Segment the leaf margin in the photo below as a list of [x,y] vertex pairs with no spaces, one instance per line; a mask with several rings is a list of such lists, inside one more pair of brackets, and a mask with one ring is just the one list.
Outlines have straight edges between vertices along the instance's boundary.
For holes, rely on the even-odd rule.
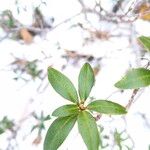
[[[50,126],[47,132],[45,137],[44,142],[43,150],[57,150],[62,144],[65,140],[72,129],[75,123],[76,123],[77,117],[78,116],[69,116],[65,117],[61,117],[54,120]],[[65,130],[66,129],[68,130],[66,134],[65,132],[65,135],[58,136],[60,138],[58,141],[57,135],[58,134],[57,131],[58,133],[58,128],[59,127],[61,128],[60,132],[64,132]],[[66,125],[67,121],[69,123],[71,123],[69,127],[68,129],[68,127],[66,128],[64,128],[64,125]],[[52,144],[52,141],[57,141],[56,142],[53,146]],[[64,124],[63,126],[60,122],[64,122]],[[55,139],[54,137],[56,136],[56,140]],[[57,127],[56,125],[57,125],[59,126]],[[69,120],[72,119],[71,121]],[[49,141],[52,140],[51,142]],[[59,125],[57,124],[61,124]],[[62,129],[63,127],[63,131]]]
[[[77,115],[79,112],[79,107],[77,105],[73,104],[66,104],[68,105],[64,105],[59,107],[53,111],[52,116],[59,117],[64,117],[72,115]],[[71,111],[75,110],[74,111],[74,112]],[[69,112],[70,111],[72,112]]]
[[[114,86],[121,89],[136,89],[149,86],[150,84],[150,71],[149,69],[141,68],[135,68],[128,70],[128,71],[124,76],[124,77],[117,82],[116,82]],[[146,71],[149,75],[148,74],[149,80],[149,81],[145,79],[144,81],[143,78],[144,77],[140,77],[142,80],[140,83],[136,76],[141,76],[140,73],[141,75],[142,71],[146,73]],[[129,76],[132,76],[133,80],[130,79],[132,78]],[[134,81],[136,80],[138,80],[138,82]],[[131,80],[132,82],[132,83],[131,85]],[[128,84],[129,82],[129,86]],[[149,82],[146,82],[147,81]],[[134,82],[134,85],[133,83]]]
[[[64,98],[74,103],[78,103],[78,95],[75,87],[71,81],[67,76],[63,74],[59,71],[51,67],[48,67],[47,71],[48,73],[48,80],[51,85],[56,92]],[[59,75],[59,80],[61,79],[61,81],[63,81],[64,83],[64,81],[67,82],[67,86],[66,87],[66,83],[63,84],[58,82],[61,82],[56,80],[58,79],[55,79],[55,82],[54,80],[55,76],[54,78],[54,73],[56,77],[56,73],[58,77]],[[56,86],[56,81],[57,83],[57,84]],[[50,77],[53,76],[52,78]],[[71,94],[70,92],[71,90]]]
[[[127,112],[126,108],[119,104],[108,100],[96,100],[92,102],[87,105],[87,109],[91,110],[89,111],[94,111],[99,113],[111,115],[123,115],[127,113]],[[107,110],[108,107],[113,108],[111,107],[115,107],[115,111],[114,108],[111,110]],[[100,109],[100,106],[98,105],[101,105],[102,109],[101,107],[101,111]],[[99,109],[99,111],[98,108],[97,108],[96,108],[95,107],[98,107],[99,107]],[[105,108],[104,106],[105,104]],[[117,107],[119,108],[116,108]],[[94,105],[96,106],[94,107],[95,106]]]
[[[95,118],[90,114],[90,112],[83,110],[85,111],[81,111],[80,114],[79,114],[77,119],[78,127],[79,132],[83,140],[86,145],[88,150],[98,150],[98,149],[100,145],[100,138],[96,122]],[[85,120],[83,124],[83,119],[81,115],[85,115],[83,116],[87,115],[89,120],[88,121],[86,124],[87,124],[89,131],[93,134],[92,136],[90,135],[91,136],[84,134],[88,131],[85,128]],[[93,128],[94,130],[94,132],[92,131],[93,132],[91,132],[91,128],[93,130]],[[92,137],[88,139],[87,139],[88,137]],[[90,123],[88,122],[91,121]]]
[[[86,100],[90,94],[91,91],[95,83],[95,77],[94,72],[90,64],[89,63],[85,63],[80,70],[80,72],[78,78],[78,91],[81,102],[87,101]],[[88,80],[87,82],[85,81]]]

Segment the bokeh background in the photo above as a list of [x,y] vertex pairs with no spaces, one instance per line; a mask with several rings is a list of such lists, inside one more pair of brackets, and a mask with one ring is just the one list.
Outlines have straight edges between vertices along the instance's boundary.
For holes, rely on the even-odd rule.
[[[142,35],[146,36],[150,36],[150,0],[54,0],[6,0],[1,2],[0,9],[0,49],[1,53],[0,58],[0,150],[42,150],[44,137],[49,126],[55,118],[50,114],[57,108],[67,102],[54,91],[48,82],[47,77],[47,67],[52,66],[68,76],[77,87],[78,76],[80,69],[85,62],[89,62],[93,68],[96,78],[96,83],[90,95],[90,100],[97,99],[108,99],[124,106],[127,106],[134,90],[119,90],[113,86],[126,72],[130,68],[144,67],[149,62],[150,54],[146,51],[138,41],[138,37]],[[98,122],[99,130],[101,137],[101,145],[104,150],[150,150],[150,113],[149,109],[150,103],[149,99],[150,95],[150,87],[139,90],[137,94],[134,98],[134,102],[129,109],[127,115],[123,116],[109,116],[103,115]],[[74,129],[59,149],[62,150],[87,150],[78,131],[76,124]]]

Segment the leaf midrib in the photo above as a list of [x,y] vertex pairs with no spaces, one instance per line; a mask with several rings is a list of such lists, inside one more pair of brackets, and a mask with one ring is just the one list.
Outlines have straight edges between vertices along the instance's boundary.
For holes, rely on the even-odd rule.
[[90,106],[87,108],[92,109],[100,107],[105,107],[106,109],[109,108],[114,108],[115,107],[116,110],[121,110],[119,109],[114,106],[114,107],[112,106],[108,107],[110,106],[102,106],[98,105],[96,106]]
[[[86,83],[88,76],[87,77],[88,68],[86,65],[84,70],[84,67],[82,71],[83,71],[83,76],[81,73],[82,77],[82,79],[84,74],[84,78],[85,82],[82,82],[83,86],[82,88],[82,85],[80,85],[80,87],[79,91],[82,91],[80,93],[80,97],[82,101],[84,98],[84,102],[86,98],[87,89],[86,91],[87,83],[87,81]],[[81,84],[81,82],[79,83]],[[80,80],[81,80],[81,79],[80,78]]]
[[[87,73],[89,68],[87,67],[89,66],[86,66],[87,70],[86,68],[85,75],[86,73],[85,78],[85,87],[84,88],[86,89],[87,88],[87,81],[88,77]],[[86,97],[87,93],[87,90],[86,90],[85,90],[84,97],[86,101],[87,95]]]
[[72,117],[71,117],[67,119],[65,123],[64,121],[64,124],[59,128],[57,133],[55,135],[51,142],[52,143],[54,143],[52,142],[56,140],[55,139],[60,132],[58,131],[61,131],[62,127],[63,129],[64,127],[69,121],[70,120],[74,118]]
[[[91,134],[92,133],[88,124],[88,125],[87,120],[89,120],[86,118],[86,114],[83,114],[83,116],[85,116],[84,118],[86,119],[84,119],[86,123],[88,130],[90,134],[89,134],[90,136],[89,136],[92,142],[92,134]],[[88,113],[88,112],[87,112]],[[88,115],[89,115],[89,114]],[[93,147],[93,146],[92,146]]]
[[[65,112],[69,112],[72,111],[77,110],[77,113],[79,109],[78,108],[78,107],[74,108],[69,108],[65,110]],[[75,113],[74,111],[73,113]]]
[[[60,85],[63,90],[66,89],[68,89],[64,91],[67,93],[65,95],[67,94],[69,96],[69,100],[72,100],[73,102],[77,102],[77,100],[75,100],[74,96],[75,96],[76,98],[77,94],[75,90],[74,86],[70,80],[68,78],[68,83],[72,86],[71,88],[71,90],[76,93],[71,94],[73,93],[69,91],[70,89],[69,87],[69,90],[67,85],[66,87],[66,84],[60,84]],[[51,75],[54,81],[58,82],[60,82],[56,80],[58,79],[56,79],[54,74],[52,73]],[[59,77],[60,78],[61,78],[60,74]],[[59,90],[61,93],[63,92]],[[62,75],[65,77],[63,74]],[[66,79],[65,78],[65,80],[66,80]],[[74,94],[75,94],[75,95],[74,95]]]

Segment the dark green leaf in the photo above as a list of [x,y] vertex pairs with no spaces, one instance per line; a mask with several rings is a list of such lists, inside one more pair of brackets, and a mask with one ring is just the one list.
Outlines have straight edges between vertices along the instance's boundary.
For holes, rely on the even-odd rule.
[[79,94],[81,101],[85,101],[89,95],[91,90],[94,84],[95,80],[95,79],[94,75],[93,70],[90,65],[91,64],[85,63],[81,69],[78,80],[78,88]]
[[58,118],[52,123],[47,132],[44,143],[44,150],[57,150],[59,147],[64,141],[73,127],[76,121],[77,117],[75,116],[68,116],[66,117]]
[[66,99],[72,102],[77,103],[78,101],[78,96],[75,88],[71,81],[64,75],[58,71],[53,68],[49,67],[48,70],[48,77],[49,81],[54,89],[56,89],[54,90]]
[[150,70],[142,68],[137,68],[139,69],[133,69],[128,71],[126,75],[118,82],[114,85],[118,88],[123,89],[137,89],[142,87],[146,87],[146,86],[150,85]]
[[89,150],[97,150],[99,149],[100,139],[97,127],[96,122],[92,115],[88,112],[87,111],[84,111],[80,112],[80,113],[78,117],[78,125],[79,131],[88,149]]
[[127,113],[125,107],[122,106],[116,103],[110,101],[104,100],[98,100],[91,102],[87,107],[88,109],[94,111],[105,114],[118,115]]
[[44,121],[47,121],[51,119],[50,115],[47,115],[44,119]]
[[142,36],[138,38],[140,39],[139,40],[147,51],[150,51],[150,37]]
[[79,109],[77,105],[69,104],[71,105],[65,105],[58,108],[52,113],[52,115],[58,117],[62,117],[69,116],[74,114],[75,115],[79,113]]

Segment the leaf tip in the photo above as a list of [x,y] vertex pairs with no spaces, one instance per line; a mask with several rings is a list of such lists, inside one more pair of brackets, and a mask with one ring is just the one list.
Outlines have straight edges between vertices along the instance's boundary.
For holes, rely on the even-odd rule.
[[84,65],[90,65],[87,61]]
[[127,109],[124,107],[123,108],[121,114],[123,115],[128,113]]
[[125,109],[124,113],[125,112],[124,114],[127,114],[129,112]]
[[48,66],[47,70],[48,70],[52,69],[52,66]]
[[119,81],[114,84],[114,85],[116,88],[120,88],[120,81]]
[[90,64],[91,63],[86,62],[83,66],[83,67],[87,67],[92,68]]
[[55,117],[56,117],[55,110],[54,113],[53,111],[51,115]]

